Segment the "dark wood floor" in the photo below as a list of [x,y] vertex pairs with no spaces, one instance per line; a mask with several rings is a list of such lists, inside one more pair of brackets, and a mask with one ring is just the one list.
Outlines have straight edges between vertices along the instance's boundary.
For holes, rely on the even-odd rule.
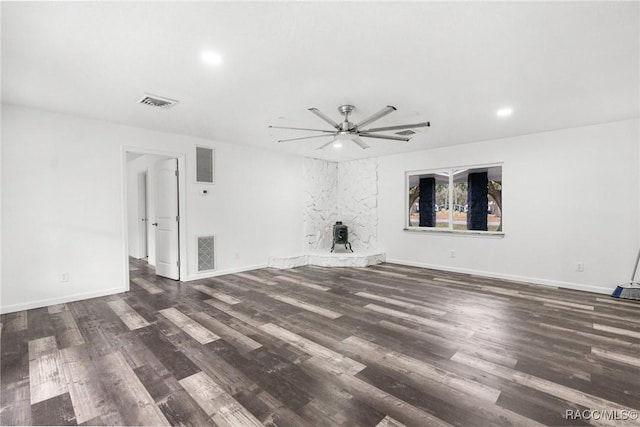
[[[594,294],[529,285],[389,264],[366,268],[331,269],[307,267],[288,270],[265,269],[183,284],[159,278],[143,262],[133,261],[130,293],[2,315],[0,424],[91,425],[349,426],[450,425],[464,426],[625,424],[625,420],[609,421],[608,417],[626,418],[640,413],[640,304]],[[610,410],[596,419],[566,419],[566,410]],[[626,425],[639,425],[639,420],[627,420]]]

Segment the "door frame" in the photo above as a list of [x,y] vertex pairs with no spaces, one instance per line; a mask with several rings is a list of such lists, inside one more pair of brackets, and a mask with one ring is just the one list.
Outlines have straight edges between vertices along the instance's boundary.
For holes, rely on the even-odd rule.
[[144,218],[138,222],[138,228],[137,232],[138,242],[138,259],[148,259],[148,243],[149,239],[148,218],[148,171],[144,171],[137,174],[138,194],[138,212],[140,213],[142,207],[144,211]]
[[180,220],[179,225],[179,253],[180,261],[179,281],[186,281],[188,276],[187,267],[188,263],[187,256],[187,235],[186,182],[186,153],[157,150],[143,147],[123,146],[121,152],[121,191],[122,209],[121,213],[122,233],[121,237],[123,259],[125,290],[129,291],[130,287],[129,266],[128,231],[127,170],[127,153],[147,154],[164,156],[172,158],[177,158],[179,174],[178,179],[178,203]]

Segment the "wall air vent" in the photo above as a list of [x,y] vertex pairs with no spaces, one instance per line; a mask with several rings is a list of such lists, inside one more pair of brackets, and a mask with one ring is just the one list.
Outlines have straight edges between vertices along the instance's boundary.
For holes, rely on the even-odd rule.
[[215,270],[215,236],[198,236],[197,239],[198,269],[198,272]]
[[172,107],[178,103],[179,101],[174,100],[154,95],[146,94],[137,102],[140,104],[146,105],[151,107],[167,109]]
[[411,129],[407,129],[407,130],[400,131],[395,133],[397,135],[406,136],[410,136],[416,134],[417,132]]
[[204,147],[196,146],[196,183],[213,184],[214,182],[214,149],[209,147]]

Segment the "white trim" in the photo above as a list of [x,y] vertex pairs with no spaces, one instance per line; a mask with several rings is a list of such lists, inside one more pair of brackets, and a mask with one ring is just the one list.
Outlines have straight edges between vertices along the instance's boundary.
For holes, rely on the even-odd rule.
[[186,277],[185,282],[203,279],[219,276],[237,273],[253,270],[261,269],[269,267],[267,263],[262,263],[264,264],[260,264],[249,266],[239,267],[222,270],[215,270],[204,272],[192,274]]
[[127,195],[127,167],[126,154],[127,152],[165,156],[169,158],[177,158],[178,162],[178,170],[179,218],[180,216],[179,229],[179,244],[180,270],[179,281],[187,281],[187,227],[186,190],[186,153],[182,152],[170,152],[152,149],[144,147],[122,146],[122,158],[121,162],[122,166],[122,204],[123,210],[122,214],[123,250],[125,270],[125,282],[126,290],[129,291],[129,265],[128,236]]
[[404,228],[403,231],[417,233],[429,233],[445,235],[450,235],[462,237],[474,237],[497,238],[505,238],[505,232],[493,232],[478,230],[454,230],[442,228],[420,227],[411,227],[409,228]]
[[126,292],[130,289],[126,288],[111,288],[98,291],[83,293],[68,295],[62,297],[58,297],[40,300],[0,307],[0,313],[5,314],[19,311],[45,307],[52,305],[59,304],[68,303],[76,301],[105,296]]
[[465,165],[452,166],[437,168],[423,169],[410,171],[406,171],[405,174],[408,177],[409,174],[413,175],[430,174],[434,174],[440,172],[448,172],[455,169],[464,169],[466,170],[480,168],[486,168],[499,166],[503,166],[505,162],[501,161],[500,162],[482,163],[483,164]]
[[613,289],[592,286],[578,283],[566,282],[537,278],[515,275],[490,272],[485,271],[430,264],[403,260],[395,259],[387,259],[387,263],[397,264],[416,267],[460,273],[490,278],[500,279],[529,284],[539,285],[556,288],[560,288],[591,292],[602,294],[610,294]]

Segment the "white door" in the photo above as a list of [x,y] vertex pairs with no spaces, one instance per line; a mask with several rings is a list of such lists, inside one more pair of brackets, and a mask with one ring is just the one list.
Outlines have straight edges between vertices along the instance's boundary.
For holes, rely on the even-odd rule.
[[156,198],[155,213],[156,221],[153,225],[155,226],[156,274],[165,277],[173,279],[179,279],[179,235],[178,228],[179,222],[178,199],[178,176],[177,159],[160,160],[156,165]]
[[148,253],[147,248],[147,204],[147,172],[140,172],[138,175],[138,235],[139,259],[147,258]]

